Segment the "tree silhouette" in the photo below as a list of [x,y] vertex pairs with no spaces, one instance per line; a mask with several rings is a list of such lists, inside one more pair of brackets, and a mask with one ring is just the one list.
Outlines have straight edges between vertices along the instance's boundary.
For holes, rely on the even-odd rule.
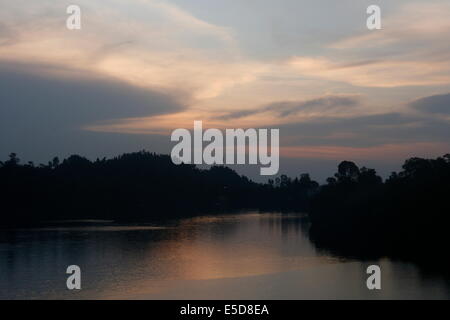
[[[310,238],[317,246],[353,256],[368,257],[374,258],[388,255],[423,262],[432,260],[446,250],[450,244],[448,229],[450,225],[450,203],[447,198],[450,185],[450,157],[446,155],[435,159],[413,158],[406,160],[400,172],[393,172],[384,183],[375,170],[364,167],[360,169],[353,163],[346,161],[340,164],[335,178],[329,178],[326,185],[322,186],[317,194],[312,197],[310,208],[310,217],[312,224],[310,231]],[[448,256],[443,256],[440,263],[447,268],[450,263]]]
[[338,166],[338,171],[336,175],[335,175],[338,180],[343,181],[356,181],[358,178],[360,171],[359,169],[354,162],[348,161],[342,161]]
[[9,160],[8,160],[3,164],[6,166],[11,166],[13,167],[18,166],[19,162],[20,164],[20,160],[17,156],[16,153],[11,153],[9,156]]

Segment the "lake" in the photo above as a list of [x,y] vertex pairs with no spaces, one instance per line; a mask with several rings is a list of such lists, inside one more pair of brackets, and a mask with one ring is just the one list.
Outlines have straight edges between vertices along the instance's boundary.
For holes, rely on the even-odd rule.
[[[0,299],[236,299],[450,299],[450,283],[442,277],[425,275],[413,264],[392,261],[385,258],[378,261],[361,261],[336,256],[324,251],[318,251],[308,239],[308,223],[302,215],[248,212],[243,214],[213,215],[176,220],[160,225],[119,225],[103,221],[85,221],[83,225],[67,223],[45,228],[0,230]],[[366,286],[366,268],[373,263],[381,266],[381,290],[368,290]],[[68,290],[66,286],[66,270],[69,265],[78,265],[81,269],[81,290]]]

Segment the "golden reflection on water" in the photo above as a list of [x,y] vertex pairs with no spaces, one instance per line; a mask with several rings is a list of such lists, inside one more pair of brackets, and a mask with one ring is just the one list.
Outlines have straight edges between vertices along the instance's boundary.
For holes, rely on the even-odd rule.
[[[369,262],[334,258],[330,253],[317,251],[308,238],[308,223],[301,215],[273,214],[262,214],[252,212],[245,214],[208,216],[177,220],[160,225],[119,225],[105,221],[89,221],[89,226],[79,226],[79,221],[47,228],[5,231],[0,233],[0,299],[239,299],[392,299],[450,298],[450,288],[448,279],[440,277],[425,277],[416,266],[387,259]],[[366,269],[369,263],[379,264],[383,271],[383,290],[376,292],[367,290],[366,283],[367,276]],[[78,264],[82,271],[82,290],[71,291],[66,289],[67,265]]]
[[178,226],[167,230],[168,236],[143,257],[143,263],[140,270],[133,270],[141,273],[142,277],[132,283],[127,283],[126,290],[119,293],[110,291],[102,294],[103,298],[112,298],[132,296],[143,293],[155,294],[178,285],[180,281],[191,280],[202,280],[236,278],[249,277],[310,268],[314,266],[339,262],[336,258],[318,255],[310,243],[306,240],[299,215],[289,215],[249,213],[244,215],[233,215],[198,217],[181,221]]

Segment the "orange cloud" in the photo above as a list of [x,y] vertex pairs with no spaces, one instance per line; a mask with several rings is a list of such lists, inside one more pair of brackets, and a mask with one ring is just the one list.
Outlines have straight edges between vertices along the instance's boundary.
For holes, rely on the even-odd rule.
[[351,160],[366,159],[374,159],[378,160],[395,159],[402,160],[414,156],[422,156],[426,157],[435,156],[440,156],[448,152],[450,145],[449,143],[422,142],[418,143],[388,144],[370,147],[362,147],[324,146],[303,146],[281,147],[279,155],[290,158],[314,158],[337,160],[347,159]]

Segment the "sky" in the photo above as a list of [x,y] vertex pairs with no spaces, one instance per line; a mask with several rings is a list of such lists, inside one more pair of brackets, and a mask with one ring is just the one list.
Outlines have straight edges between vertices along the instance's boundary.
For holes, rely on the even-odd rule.
[[[16,152],[23,161],[46,162],[54,156],[66,157],[71,154],[80,154],[92,159],[145,149],[168,154],[173,146],[169,134],[176,128],[192,129],[194,120],[203,120],[203,128],[280,128],[280,172],[293,176],[307,171],[320,182],[334,173],[340,160],[352,160],[361,166],[373,167],[384,176],[400,168],[405,159],[413,156],[436,157],[450,152],[450,1],[424,0],[369,1],[361,0],[279,0],[82,0],[60,1],[0,0],[0,159],[6,159],[10,152]],[[66,29],[66,7],[74,4],[81,8],[81,30]],[[368,30],[366,8],[374,3],[381,8],[382,30]],[[259,168],[245,166],[234,168],[258,180]]]

